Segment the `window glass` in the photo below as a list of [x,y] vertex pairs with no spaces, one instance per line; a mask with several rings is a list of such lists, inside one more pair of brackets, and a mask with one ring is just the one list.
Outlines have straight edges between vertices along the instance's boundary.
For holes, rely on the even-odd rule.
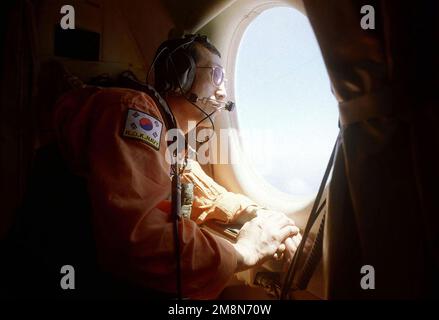
[[331,92],[330,83],[316,39],[307,17],[295,9],[284,7],[276,7],[263,12],[248,25],[240,44],[236,64],[235,92],[238,116],[238,121],[243,149],[251,161],[254,170],[273,186],[287,194],[301,196],[314,196],[317,191],[338,132],[338,116],[337,103]]

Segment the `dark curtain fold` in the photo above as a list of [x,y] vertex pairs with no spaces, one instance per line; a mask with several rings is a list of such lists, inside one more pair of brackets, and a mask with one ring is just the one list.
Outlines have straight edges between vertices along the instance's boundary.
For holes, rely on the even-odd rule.
[[[329,195],[329,207],[325,232],[324,259],[327,281],[327,295],[328,299],[351,298],[417,298],[438,296],[439,208],[436,199],[438,194],[439,162],[436,155],[439,145],[439,133],[437,104],[439,51],[437,51],[439,10],[437,1],[423,1],[406,3],[394,0],[370,1],[346,0],[329,1],[305,0],[306,10],[318,40],[339,105],[341,133]],[[371,264],[375,270],[375,290],[363,290],[360,285],[361,278],[360,267]],[[372,5],[375,10],[375,30],[363,30],[360,25],[362,15],[360,11],[363,5]]]
[[24,193],[28,170],[33,149],[35,126],[34,108],[36,76],[38,67],[37,54],[37,42],[34,7],[32,1],[26,0],[6,1],[2,4],[2,32],[1,45],[2,51],[0,87],[0,159],[1,181],[0,188],[1,200],[0,229],[0,240],[6,236],[14,219],[15,212],[19,206]]

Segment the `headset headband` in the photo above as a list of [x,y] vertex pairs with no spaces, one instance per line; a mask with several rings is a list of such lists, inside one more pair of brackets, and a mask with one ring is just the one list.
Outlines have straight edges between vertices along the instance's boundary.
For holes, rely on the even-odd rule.
[[207,37],[197,34],[193,34],[189,35],[185,35],[183,38],[167,40],[158,49],[152,65],[150,69],[154,66],[155,74],[155,87],[161,94],[169,92],[177,92],[184,94],[189,91],[193,83],[195,77],[196,65],[194,58],[189,50],[194,42],[208,42]]

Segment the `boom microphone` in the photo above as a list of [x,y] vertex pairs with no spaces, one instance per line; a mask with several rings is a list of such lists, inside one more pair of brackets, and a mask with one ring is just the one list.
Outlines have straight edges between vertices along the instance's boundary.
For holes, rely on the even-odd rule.
[[221,105],[222,104],[225,106],[220,107],[219,110],[224,109],[225,109],[230,112],[230,111],[234,110],[235,106],[235,103],[232,101],[227,101],[227,102],[214,99],[205,97],[203,98],[199,98],[196,94],[192,93],[190,93],[188,98],[190,102],[196,103],[197,101],[201,101],[202,103],[206,103],[209,101],[214,102]]
[[235,103],[231,101],[228,101],[225,106],[225,109],[229,111],[229,112],[233,111],[235,107]]

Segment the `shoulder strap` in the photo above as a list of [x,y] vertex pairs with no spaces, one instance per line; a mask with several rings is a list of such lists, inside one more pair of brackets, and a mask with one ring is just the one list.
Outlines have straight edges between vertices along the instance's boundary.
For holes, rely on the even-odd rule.
[[134,89],[145,93],[152,97],[160,112],[165,122],[165,125],[168,130],[175,128],[178,128],[173,114],[167,103],[163,98],[153,87],[148,84],[139,81],[135,75],[131,71],[127,70],[120,74],[116,85],[121,87]]
[[168,130],[171,129],[177,128],[177,126],[175,118],[172,112],[167,103],[157,91],[151,86],[147,84],[144,87],[142,91],[152,97],[156,104],[165,122],[166,127]]
[[[340,132],[339,132],[328,163],[316,197],[308,220],[303,234],[301,242],[297,250],[289,267],[281,290],[280,299],[285,300],[290,290],[299,289],[304,290],[307,286],[310,279],[322,255],[323,237],[323,233],[325,221],[325,210],[322,209],[326,206],[326,199],[321,201],[325,187],[334,163],[334,159],[339,147],[340,137]],[[298,284],[296,287],[292,288],[299,267],[299,261],[304,254],[304,247],[312,227],[322,212],[323,214],[318,233],[308,257],[303,267],[302,273],[299,276]]]

